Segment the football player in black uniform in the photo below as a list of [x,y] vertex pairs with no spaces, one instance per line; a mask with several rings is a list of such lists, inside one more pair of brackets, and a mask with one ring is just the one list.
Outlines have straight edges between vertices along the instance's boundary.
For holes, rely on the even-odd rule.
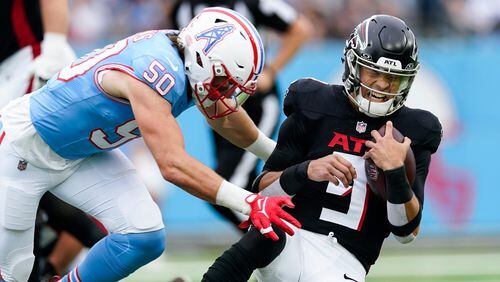
[[[276,148],[266,163],[263,171],[253,186],[264,194],[291,194],[296,207],[289,212],[302,223],[303,229],[297,231],[293,238],[279,233],[281,240],[278,244],[262,239],[258,230],[252,230],[216,260],[204,277],[204,281],[246,281],[254,269],[259,268],[257,279],[264,281],[365,281],[365,276],[378,257],[384,239],[391,233],[403,244],[412,241],[418,233],[424,198],[424,186],[432,154],[436,151],[441,139],[441,126],[437,118],[429,112],[403,106],[419,67],[417,46],[414,34],[402,20],[388,15],[374,15],[357,26],[346,43],[343,59],[345,70],[343,77],[344,85],[333,85],[310,79],[300,79],[290,85],[284,103],[284,112],[287,118],[281,126]],[[363,159],[369,157],[385,172],[387,200],[378,199],[368,188]],[[411,146],[416,160],[416,176],[413,186],[409,184],[404,168],[406,153]],[[389,133],[394,126],[406,137],[403,143],[396,142],[390,133],[383,137],[376,131],[385,124]]]

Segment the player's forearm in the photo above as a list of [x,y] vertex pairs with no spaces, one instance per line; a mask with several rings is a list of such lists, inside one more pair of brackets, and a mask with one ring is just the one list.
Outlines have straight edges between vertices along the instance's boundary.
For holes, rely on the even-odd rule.
[[416,217],[420,210],[420,204],[416,196],[414,194],[412,198],[412,199],[404,204],[406,213],[406,217],[408,221],[410,221],[414,219]]
[[229,141],[233,144],[241,148],[247,147],[251,144],[257,139],[258,135],[258,130],[257,128],[244,109],[240,108],[238,111],[224,117],[212,120],[208,119],[207,120],[213,129],[220,135]]
[[68,11],[68,0],[40,0],[41,7],[41,11],[44,28],[45,33],[49,32],[58,33],[65,35],[67,34],[69,22]]
[[164,156],[163,161],[159,160],[160,171],[166,180],[180,187],[189,193],[199,198],[218,205],[226,207],[244,214],[249,214],[250,210],[250,206],[246,199],[253,194],[231,183],[224,180],[212,170],[204,165],[200,162],[185,153],[174,156]]
[[265,161],[270,156],[276,145],[274,141],[263,134],[256,126],[245,111],[240,108],[240,110],[225,117],[220,119],[212,120],[207,119],[209,123],[216,132],[235,145],[248,151]]
[[[145,141],[157,163],[164,178],[168,181],[180,187],[189,193],[204,200],[214,203],[217,195],[217,189],[223,180],[215,172],[187,154],[184,149],[184,143],[180,129],[173,116],[166,117],[157,115],[156,118],[159,121],[165,120],[157,124],[149,117],[145,117],[136,109],[135,114],[138,124]],[[168,128],[169,130],[160,130],[160,128]]]
[[215,203],[218,188],[223,180],[218,174],[187,154],[186,152],[167,156],[168,151],[165,151],[165,153],[158,161],[161,173],[166,180],[180,187],[187,192],[199,198],[210,202]]
[[271,171],[267,172],[263,172],[263,175],[256,180],[255,183],[258,187],[259,192],[270,186],[273,183],[279,179],[282,173],[282,171]]
[[134,116],[145,142],[157,163],[164,178],[194,195],[206,201],[215,202],[218,189],[223,179],[212,170],[190,156],[184,149],[184,141],[180,127],[171,112],[172,105],[153,90],[142,83],[123,73],[115,71],[110,71],[104,75],[101,84],[108,94],[130,100]]
[[413,241],[418,232],[418,228],[420,223],[422,210],[421,204],[410,186],[407,179],[404,167],[391,170],[386,170],[385,172],[387,192],[387,214],[389,222],[391,225],[391,231],[401,243],[407,243]]
[[[418,217],[421,212],[420,205],[420,203],[415,195],[413,195],[412,199],[406,203],[403,205],[405,205],[406,217],[408,221],[409,222],[410,222]],[[417,236],[419,231],[419,223],[416,228],[411,233],[415,236]]]
[[311,24],[308,19],[300,15],[295,22],[291,25],[287,32],[283,35],[280,49],[277,54],[273,61],[269,66],[274,72],[279,72],[290,60],[297,52],[304,43],[309,39],[312,30]]

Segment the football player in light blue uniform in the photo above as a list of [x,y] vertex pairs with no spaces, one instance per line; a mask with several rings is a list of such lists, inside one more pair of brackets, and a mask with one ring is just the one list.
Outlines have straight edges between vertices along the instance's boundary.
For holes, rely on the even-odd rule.
[[182,135],[175,118],[194,103],[202,111],[210,125],[226,139],[266,160],[274,148],[275,143],[260,132],[242,109],[238,111],[238,104],[255,91],[255,81],[262,69],[264,56],[260,38],[254,27],[242,16],[228,9],[210,8],[204,10],[179,34],[167,31],[147,31],[122,40],[86,55],[62,70],[44,87],[30,95],[14,100],[1,110],[0,142],[0,281],[26,281],[33,265],[33,231],[35,215],[39,199],[47,191],[97,218],[111,233],[91,249],[85,260],[59,281],[118,281],[159,256],[164,250],[164,228],[159,209],[151,198],[130,162],[120,151],[114,149],[131,140],[142,136],[154,156],[164,178],[198,197],[249,215],[249,221],[266,236],[274,240],[278,239],[270,224],[274,224],[289,233],[294,232],[283,220],[297,226],[301,225],[282,209],[282,205],[293,206],[288,197],[266,197],[248,192],[224,180],[210,169],[185,153]]

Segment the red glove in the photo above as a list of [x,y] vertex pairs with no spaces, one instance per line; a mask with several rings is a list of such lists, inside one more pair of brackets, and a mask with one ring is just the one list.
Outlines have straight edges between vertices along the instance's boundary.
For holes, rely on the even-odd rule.
[[292,208],[294,207],[290,197],[286,196],[268,197],[257,194],[251,194],[244,200],[249,204],[251,209],[248,220],[243,222],[238,226],[244,230],[253,224],[265,237],[270,238],[276,242],[279,238],[273,230],[271,223],[273,223],[285,232],[292,236],[294,233],[293,229],[288,226],[283,220],[284,220],[297,227],[297,228],[301,228],[301,224],[291,215],[283,210],[281,206],[286,206]]

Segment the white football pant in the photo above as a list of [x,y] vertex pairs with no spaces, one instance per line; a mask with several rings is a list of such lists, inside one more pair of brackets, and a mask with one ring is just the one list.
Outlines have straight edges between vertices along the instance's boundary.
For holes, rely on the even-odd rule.
[[286,244],[283,250],[279,256],[267,266],[256,271],[257,281],[274,282],[293,282],[297,281],[304,282],[364,282],[366,274],[365,269],[356,257],[339,244],[334,236],[328,236],[293,227],[295,234],[294,236],[286,235]]
[[[34,225],[39,200],[45,192],[49,191],[64,201],[95,217],[112,233],[140,233],[159,230],[163,227],[161,212],[138,177],[134,167],[121,151],[117,150],[98,154],[83,160],[63,162],[41,139],[34,129],[29,118],[29,111],[25,108],[29,95],[12,102],[7,108],[17,104],[14,117],[4,115],[0,121],[4,124],[5,135],[0,145],[0,268],[3,278],[7,281],[26,281],[31,271],[34,258],[33,253]],[[0,137],[4,131],[0,129]]]

